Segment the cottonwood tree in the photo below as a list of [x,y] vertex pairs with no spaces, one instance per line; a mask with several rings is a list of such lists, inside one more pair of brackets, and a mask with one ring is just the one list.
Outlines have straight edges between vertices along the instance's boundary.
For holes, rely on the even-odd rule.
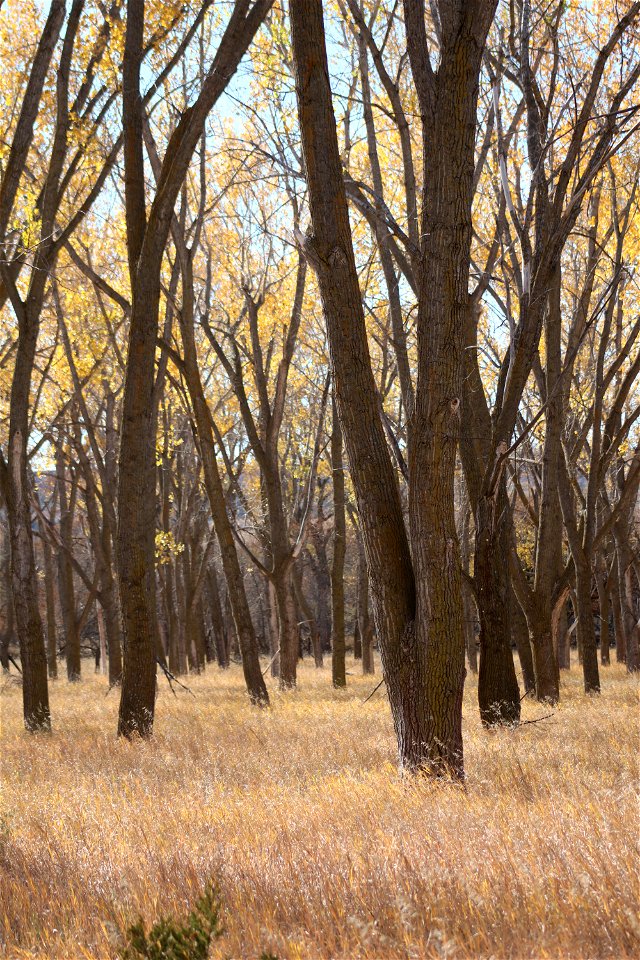
[[272,0],[240,0],[235,5],[195,102],[183,112],[168,142],[159,173],[156,191],[147,213],[147,186],[144,167],[144,108],[141,91],[141,67],[144,42],[145,4],[139,0],[129,0],[123,68],[123,106],[126,214],[132,301],[122,420],[118,486],[118,573],[123,622],[124,660],[118,731],[123,736],[148,736],[152,732],[155,701],[157,630],[154,561],[155,539],[155,441],[153,400],[162,264],[176,202],[209,113],[226,88],[271,5]]
[[316,1],[290,7],[299,116],[313,231],[303,242],[317,275],[327,324],[338,412],[343,427],[365,543],[375,618],[401,761],[405,768],[463,777],[461,712],[464,677],[464,646],[460,567],[454,515],[454,478],[463,376],[463,326],[470,306],[468,288],[477,96],[482,56],[495,8],[494,3],[436,3],[440,28],[439,63],[434,70],[427,40],[424,3],[407,1],[404,5],[407,45],[419,107],[423,134],[424,189],[418,276],[418,373],[409,452],[409,535],[405,526],[397,482],[387,448],[372,371],[354,255],[328,76],[322,5]]

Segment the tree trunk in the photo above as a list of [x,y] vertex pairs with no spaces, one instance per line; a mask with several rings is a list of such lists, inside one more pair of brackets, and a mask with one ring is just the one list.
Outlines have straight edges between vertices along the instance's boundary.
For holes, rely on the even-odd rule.
[[280,651],[279,658],[279,685],[282,690],[292,689],[296,686],[297,678],[297,663],[299,656],[299,636],[292,571],[288,565],[284,570],[279,570],[274,574],[273,581],[278,614]]
[[513,639],[517,650],[521,668],[524,687],[526,694],[535,692],[535,677],[532,652],[529,636],[529,632],[526,618],[515,592],[512,587],[511,606]]
[[344,574],[346,547],[346,528],[342,433],[334,399],[333,406],[333,423],[331,439],[331,456],[333,487],[334,532],[333,556],[331,574],[332,616],[332,678],[333,686],[338,688],[346,686],[345,639]]
[[0,507],[0,663],[3,673],[8,673],[10,664],[9,655],[9,647],[14,633],[14,617],[11,581],[11,564],[9,534],[4,507]]
[[602,666],[608,666],[610,663],[610,632],[609,628],[610,602],[609,585],[607,581],[606,574],[601,562],[597,571],[596,581],[599,603],[600,635],[600,661]]
[[577,636],[579,645],[582,651],[582,661],[584,681],[584,688],[586,693],[600,693],[600,687],[596,639],[591,596],[591,586],[592,582],[591,567],[588,558],[584,556],[583,561],[576,565]]
[[633,583],[634,575],[632,551],[629,543],[628,530],[616,531],[616,541],[618,560],[620,609],[625,641],[625,656],[628,673],[634,673],[640,671],[640,656],[638,632],[634,610],[633,593]]
[[220,669],[229,669],[229,657],[224,620],[216,571],[212,565],[207,572],[207,581],[209,608],[214,639],[216,659]]
[[64,631],[64,639],[67,673],[67,679],[71,682],[79,682],[81,675],[81,660],[80,637],[77,623],[71,552],[73,548],[73,492],[69,495],[67,488],[68,479],[62,450],[58,447],[56,454],[56,471],[58,487],[58,499],[60,515],[59,530],[62,547],[58,551],[58,577],[60,604]]
[[43,554],[44,582],[45,589],[47,650],[48,673],[49,679],[57,679],[57,634],[54,567],[51,546],[46,536],[44,526],[40,520],[39,525]]
[[464,512],[462,523],[461,550],[461,559],[464,577],[463,584],[463,608],[465,639],[465,645],[469,669],[476,676],[478,672],[478,663],[476,643],[476,605],[471,586],[467,580],[470,576],[470,527],[471,511],[468,500],[463,508]]
[[565,601],[557,622],[555,636],[556,653],[559,670],[570,670],[570,637],[568,625],[567,605]]
[[553,705],[557,704],[559,697],[559,671],[554,647],[551,617],[550,610],[541,610],[531,616],[527,616],[535,680],[535,694],[537,700]]
[[299,562],[294,565],[294,583],[297,599],[304,618],[309,628],[312,654],[314,658],[314,663],[316,668],[323,668],[323,654],[321,641],[315,618],[310,605],[304,593],[303,584],[303,575],[302,566]]
[[[155,358],[158,330],[162,262],[170,231],[175,204],[210,111],[226,87],[271,6],[271,0],[235,4],[213,60],[195,101],[182,115],[172,135],[158,178],[159,185],[147,216],[143,143],[144,111],[140,86],[144,33],[144,5],[135,0],[128,0],[123,70],[123,109],[127,245],[132,294],[127,363],[124,389],[118,485],[118,566],[125,652],[118,734],[148,736],[152,733],[156,686],[156,655],[159,644],[155,597],[155,527],[156,487],[155,454],[156,423]],[[215,491],[210,484],[217,471],[212,442],[202,447],[209,450],[209,493],[213,494],[212,511],[231,593],[236,594],[230,555],[237,559],[230,529],[227,538],[221,529],[220,513],[226,514],[219,475]],[[238,610],[236,621],[250,692],[253,698],[266,703],[267,695],[260,671],[252,624],[244,622]],[[205,403],[204,417],[210,435],[209,413]],[[200,430],[202,406],[196,414]]]
[[[511,519],[505,479],[503,473],[495,498],[480,497],[476,512],[476,545],[474,559],[474,579],[480,619],[480,662],[478,682],[478,695],[481,720],[486,725],[518,723],[520,718],[520,697],[511,648],[512,633],[511,614],[511,585],[508,562]],[[495,559],[502,557],[502,562]]]
[[269,704],[268,693],[260,667],[258,646],[232,530],[227,513],[224,492],[216,458],[213,433],[209,411],[198,367],[193,326],[193,286],[190,262],[182,264],[184,303],[180,317],[184,353],[185,377],[194,413],[197,435],[198,448],[202,464],[205,486],[217,538],[237,637],[239,643],[245,680],[251,702],[260,705]]
[[359,614],[356,608],[356,615],[354,620],[353,637],[353,652],[354,660],[362,660],[362,645],[359,621]]
[[50,730],[51,724],[48,690],[47,661],[44,635],[40,613],[32,531],[27,454],[27,444],[29,432],[29,393],[38,333],[38,319],[30,315],[29,307],[25,306],[25,323],[18,341],[11,392],[8,455],[8,464],[2,466],[6,481],[3,485],[6,491],[10,538],[12,583],[16,627],[20,649],[23,680],[23,710],[25,727],[29,731]]
[[443,37],[437,76],[425,66],[426,42],[423,3],[405,1],[405,11],[420,19],[419,30],[407,29],[410,58],[422,114],[425,192],[418,305],[418,383],[409,459],[412,562],[395,472],[389,455],[371,363],[350,228],[330,89],[321,0],[290,5],[297,99],[313,229],[305,247],[317,275],[328,330],[336,405],[346,444],[365,546],[376,625],[401,761],[405,768],[462,778],[462,698],[465,669],[460,567],[454,518],[454,482],[464,350],[464,324],[468,303],[475,128],[479,69],[495,4],[466,4]]
[[611,602],[613,613],[614,628],[616,651],[616,662],[621,663],[626,662],[626,634],[624,618],[622,611],[619,566],[619,557],[616,549],[616,558],[612,569],[611,586]]

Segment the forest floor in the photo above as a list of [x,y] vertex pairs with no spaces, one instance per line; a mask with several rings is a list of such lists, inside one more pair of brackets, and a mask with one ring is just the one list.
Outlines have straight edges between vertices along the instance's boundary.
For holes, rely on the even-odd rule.
[[[264,951],[282,958],[618,958],[640,956],[637,771],[639,739],[637,687],[617,664],[602,670],[603,695],[585,699],[577,664],[563,680],[563,700],[550,718],[512,730],[484,731],[479,723],[474,678],[468,680],[464,708],[466,788],[399,778],[388,706],[383,688],[364,704],[377,679],[362,678],[352,661],[347,691],[332,690],[329,671],[301,665],[299,691],[273,697],[273,708],[260,712],[247,705],[239,666],[186,680],[195,696],[180,690],[175,698],[161,677],[153,741],[132,743],[115,740],[117,694],[85,664],[86,680],[73,686],[61,680],[51,685],[54,734],[30,737],[22,730],[20,689],[15,682],[2,681],[2,818],[0,822],[0,955],[12,958],[116,958],[122,931],[140,915],[151,922],[168,913],[183,917],[209,879],[219,886],[225,934],[213,947],[212,957],[259,958]],[[535,719],[551,711],[526,700],[522,719]]]

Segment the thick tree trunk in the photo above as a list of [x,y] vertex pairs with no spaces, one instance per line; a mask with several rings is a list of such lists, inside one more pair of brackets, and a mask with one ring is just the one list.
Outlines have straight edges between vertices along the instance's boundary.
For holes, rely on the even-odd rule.
[[467,4],[444,35],[437,76],[422,62],[426,49],[424,4],[405,2],[405,12],[421,19],[416,33],[407,25],[408,46],[419,45],[411,60],[423,118],[426,189],[418,312],[418,382],[409,461],[412,563],[397,482],[387,446],[371,364],[354,256],[329,81],[321,0],[308,0],[290,7],[297,97],[313,229],[306,248],[317,275],[328,331],[337,408],[345,439],[365,546],[376,625],[401,761],[406,768],[462,777],[462,697],[465,669],[460,567],[454,517],[454,481],[464,349],[463,331],[468,302],[475,125],[478,78],[487,31],[495,9],[494,4]]
[[12,590],[23,677],[23,708],[25,728],[29,731],[50,730],[51,724],[48,690],[47,661],[44,635],[40,613],[32,531],[27,455],[27,444],[29,432],[29,393],[38,333],[38,319],[30,316],[28,305],[25,309],[25,323],[18,341],[11,392],[8,455],[8,464],[2,467],[5,478],[9,524],[11,555]]
[[292,689],[296,686],[297,678],[297,663],[299,656],[299,636],[293,579],[291,567],[287,565],[284,569],[279,569],[273,576],[273,583],[276,599],[279,628],[279,643],[280,647],[279,662],[279,685],[282,690]]
[[480,497],[476,512],[476,546],[474,558],[474,579],[480,619],[480,662],[478,682],[478,695],[481,720],[486,725],[518,723],[520,717],[520,698],[511,649],[512,628],[511,613],[511,585],[508,562],[511,519],[505,479],[503,475],[495,498]]
[[[271,6],[271,0],[240,0],[235,4],[213,60],[194,103],[182,115],[172,135],[158,179],[159,186],[147,216],[143,143],[144,111],[140,87],[144,32],[144,3],[128,0],[123,72],[123,107],[127,244],[132,293],[128,354],[123,402],[118,493],[118,566],[125,652],[118,730],[124,736],[152,734],[156,686],[156,655],[159,644],[155,597],[155,443],[156,429],[155,358],[161,287],[161,269],[176,201],[210,111],[226,87]],[[213,495],[212,510],[230,591],[235,595],[232,553],[237,568],[237,557],[230,529],[227,537],[220,525],[228,522],[212,444],[202,444],[209,453],[209,493]],[[245,674],[252,697],[266,703],[267,692],[260,672],[252,621],[244,622],[239,610],[234,615],[245,662]],[[199,425],[203,415],[211,435],[207,406],[196,413]]]
[[353,654],[354,660],[362,660],[362,644],[360,631],[358,610],[356,608],[356,615],[354,619],[353,636]]
[[487,477],[492,423],[477,360],[477,324],[474,311],[470,310],[467,319],[467,345],[462,400],[462,415],[465,426],[460,443],[460,450],[469,500],[473,509],[475,524],[474,581],[480,633],[480,664],[478,682],[478,700],[482,723],[489,724],[518,722],[520,714],[520,698],[512,651],[511,597],[512,591],[509,560],[512,520],[503,468],[495,482],[487,487]]
[[345,486],[344,481],[342,433],[334,400],[333,407],[333,425],[331,439],[331,456],[333,487],[334,528],[331,579],[332,611],[332,677],[333,687],[346,687],[345,639],[344,576],[346,544]]
[[534,671],[536,700],[554,705],[559,701],[559,671],[555,653],[551,615],[550,610],[541,609],[527,616]]

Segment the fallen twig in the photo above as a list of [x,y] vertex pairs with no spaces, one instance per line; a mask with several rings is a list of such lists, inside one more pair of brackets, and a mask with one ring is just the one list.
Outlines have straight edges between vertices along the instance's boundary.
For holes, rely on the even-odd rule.
[[269,669],[280,653],[280,648],[278,648],[278,649],[267,665],[262,673],[263,678],[264,677]]
[[382,685],[385,682],[383,677],[376,686],[366,698],[361,702],[364,704],[368,702]]
[[554,713],[550,713],[541,717],[529,720],[521,721],[516,725],[516,729],[524,725],[537,723],[549,718],[555,715]]
[[196,698],[192,690],[184,684],[170,672],[168,668],[158,658],[156,661],[163,671],[168,681],[171,691],[177,699],[177,695],[173,687],[173,681],[177,684],[192,696]]

